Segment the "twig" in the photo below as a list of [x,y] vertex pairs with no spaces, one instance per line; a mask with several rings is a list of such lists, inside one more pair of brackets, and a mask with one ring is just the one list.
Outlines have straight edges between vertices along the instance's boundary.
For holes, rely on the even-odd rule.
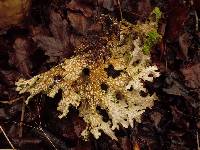
[[1,125],[0,128],[8,142],[12,148],[14,150],[15,150],[14,146],[13,145],[6,134]]
[[122,11],[121,7],[120,0],[117,1],[117,2],[119,6],[119,8],[121,20],[123,19]]
[[197,133],[197,150],[200,150],[199,137],[198,130]]
[[[47,131],[44,130],[44,128],[43,130],[41,126],[35,127],[34,126],[23,123],[22,123],[24,126],[32,128],[33,132],[40,136],[42,138],[46,140],[44,141],[47,141],[51,143],[53,147],[57,150],[56,146],[57,147],[59,147],[59,148],[68,150],[68,149],[65,144],[64,142],[57,138],[53,135]],[[13,121],[12,122],[16,124],[18,123],[14,121]]]
[[20,125],[19,132],[19,136],[21,139],[23,132],[23,123],[24,119],[25,107],[25,100],[23,97],[23,101],[22,108],[21,117],[19,127]]
[[195,28],[197,32],[199,29],[198,30],[199,22],[198,16],[196,10],[194,11],[196,23],[195,27],[197,28]]
[[40,132],[41,130],[45,136],[55,149],[56,150],[58,149],[56,147],[49,137],[40,126],[39,130],[40,128]]
[[7,104],[11,105],[12,104],[20,100],[23,100],[21,99],[25,97],[23,96],[19,97],[15,99],[11,100],[0,101],[0,103]]

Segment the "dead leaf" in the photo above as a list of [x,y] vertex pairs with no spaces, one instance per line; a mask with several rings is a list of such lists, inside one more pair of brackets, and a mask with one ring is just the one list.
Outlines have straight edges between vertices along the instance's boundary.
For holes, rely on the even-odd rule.
[[138,3],[138,13],[141,14],[142,18],[145,17],[147,17],[150,13],[152,9],[151,7],[151,3],[150,0],[140,0]]
[[189,127],[189,122],[185,119],[184,118],[184,114],[183,116],[184,113],[179,110],[176,106],[171,106],[171,110],[173,117],[173,121],[176,122],[177,126],[181,127],[179,128],[188,129]]
[[181,51],[185,58],[188,58],[188,49],[191,44],[190,37],[189,33],[185,32],[187,33],[183,33],[183,34],[179,36],[179,44]]
[[30,7],[31,0],[1,0],[0,3],[0,29],[8,28],[9,27],[13,25],[15,25],[21,22],[27,14]]
[[171,77],[169,77],[165,80],[167,80],[166,82],[170,85],[166,88],[162,88],[164,89],[162,90],[168,94],[180,96],[188,97],[188,92],[181,83],[180,83]]
[[86,127],[86,123],[83,121],[84,120],[78,117],[74,117],[73,120],[74,128],[74,132],[75,132],[77,137],[80,137],[82,132],[85,128]]
[[140,150],[140,147],[138,143],[135,143],[134,148],[134,150]]
[[81,11],[84,15],[86,17],[91,17],[93,13],[92,10],[92,8],[88,5],[86,5],[86,4],[82,2],[82,4],[80,1],[76,0],[72,0],[71,2],[66,4],[66,7],[70,9],[70,10],[77,11]]
[[14,86],[16,81],[18,80],[19,76],[20,76],[18,72],[11,70],[0,70],[0,76],[2,80],[2,82],[3,82],[9,86]]
[[195,100],[190,94],[189,89],[188,91],[182,82],[181,84],[180,80],[179,82],[177,78],[180,78],[177,76],[178,77],[174,77],[177,75],[173,75],[173,72],[171,75],[167,77],[165,82],[168,84],[167,87],[163,88],[163,91],[168,94],[173,95],[180,96],[184,98],[195,108],[197,107],[196,104]]
[[33,36],[33,40],[37,43],[38,47],[41,47],[44,51],[45,49],[45,54],[50,57],[49,63],[50,62],[56,62],[61,58],[70,57],[73,53],[73,52],[69,47],[69,36],[67,32],[68,24],[66,20],[61,18],[60,14],[53,11],[51,11],[50,16],[51,24],[49,25],[51,32],[53,36],[52,37],[39,32],[39,34],[35,34],[37,35]]
[[155,127],[159,127],[158,126],[162,117],[162,114],[158,112],[153,112],[150,116],[152,121],[154,122]]
[[109,11],[113,11],[114,10],[114,6],[117,6],[117,0],[98,0],[98,5],[109,10]]
[[176,40],[179,36],[180,32],[183,30],[184,24],[187,20],[188,18],[188,14],[189,12],[188,7],[184,6],[183,4],[178,2],[179,1],[169,0],[170,1],[169,4],[169,8],[171,8],[170,12],[168,16],[168,18],[166,30],[166,37],[171,40]]
[[0,108],[0,119],[8,119],[9,117],[7,113],[5,112],[5,108]]
[[31,68],[32,64],[29,57],[30,57],[30,51],[32,50],[31,48],[28,40],[21,38],[17,38],[14,43],[13,47],[15,50],[14,52],[10,53],[9,63],[12,64],[18,68],[19,72],[23,74],[25,78],[26,77],[31,77]]
[[132,146],[130,139],[126,136],[121,138],[121,143],[120,141],[121,145],[121,148],[124,150],[131,150],[131,144]]
[[89,20],[84,16],[78,13],[76,13],[68,12],[68,17],[72,26],[79,34],[83,34],[83,35],[87,33],[88,29],[88,28],[90,24]]
[[196,89],[200,88],[200,63],[198,64],[196,64],[183,69],[181,69],[181,71],[184,76],[186,81],[185,85],[191,88]]

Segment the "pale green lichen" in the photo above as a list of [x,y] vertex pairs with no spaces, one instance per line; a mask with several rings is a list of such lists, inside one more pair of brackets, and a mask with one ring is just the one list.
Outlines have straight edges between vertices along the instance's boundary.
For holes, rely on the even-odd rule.
[[[58,105],[58,109],[61,113],[60,118],[67,116],[69,110],[69,106],[75,106],[79,111],[79,116],[81,116],[87,124],[86,128],[81,134],[86,140],[91,132],[97,140],[100,136],[102,131],[113,139],[117,140],[113,130],[118,129],[120,125],[126,128],[129,126],[133,126],[133,119],[140,122],[141,115],[147,107],[151,108],[156,97],[156,94],[151,95],[147,94],[145,97],[140,95],[141,91],[147,92],[143,85],[143,81],[153,81],[154,78],[159,76],[158,68],[154,65],[151,65],[150,56],[143,53],[143,42],[148,38],[150,31],[157,31],[157,22],[150,21],[142,24],[133,25],[127,22],[118,23],[120,26],[120,41],[117,35],[110,35],[109,40],[106,46],[107,49],[110,53],[108,57],[98,57],[99,59],[91,62],[93,55],[89,52],[83,53],[66,60],[62,63],[46,72],[38,75],[28,80],[21,79],[16,83],[17,87],[17,91],[21,94],[26,92],[30,94],[27,101],[34,96],[40,93],[44,93],[53,98],[60,88],[62,91],[62,98]],[[109,119],[107,122],[103,120],[103,116],[96,107],[99,107],[107,112]],[[84,75],[84,69],[86,69],[90,72],[86,75]],[[155,40],[150,44],[156,44]],[[111,75],[113,72],[114,76]]]

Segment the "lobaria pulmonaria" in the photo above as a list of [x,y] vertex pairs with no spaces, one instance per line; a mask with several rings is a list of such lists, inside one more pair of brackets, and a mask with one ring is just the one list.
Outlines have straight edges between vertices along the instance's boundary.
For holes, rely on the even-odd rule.
[[[17,88],[16,89],[20,94],[25,93],[29,93],[30,95],[27,100],[27,102],[36,95],[40,93],[44,93],[53,98],[60,89],[62,90],[62,98],[58,105],[57,110],[61,112],[60,118],[67,116],[70,106],[76,107],[79,111],[79,115],[83,118],[87,125],[81,135],[87,140],[90,133],[92,133],[97,140],[101,135],[101,131],[102,131],[113,139],[118,140],[113,131],[121,126],[128,128],[128,126],[133,126],[133,120],[140,121],[141,116],[147,107],[151,108],[154,102],[157,98],[155,94],[149,95],[147,89],[143,86],[144,81],[148,81],[152,82],[154,78],[159,76],[158,68],[151,63],[149,50],[158,42],[161,37],[157,32],[158,24],[161,14],[158,8],[155,8],[148,20],[144,23],[138,23],[134,25],[123,20],[122,22],[113,21],[113,25],[117,26],[119,30],[119,34],[113,33],[109,37],[103,51],[96,52],[80,50],[77,50],[76,55],[56,66],[45,72],[33,77],[29,80],[21,79],[16,83]],[[106,122],[99,110],[105,110],[109,118]],[[141,96],[141,92],[146,93],[146,95]],[[98,55],[94,58],[94,54]]]

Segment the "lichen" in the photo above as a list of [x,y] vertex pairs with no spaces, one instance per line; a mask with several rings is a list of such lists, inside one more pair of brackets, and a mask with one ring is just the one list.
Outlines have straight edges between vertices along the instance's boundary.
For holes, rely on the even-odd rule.
[[[69,111],[69,107],[72,106],[76,107],[79,111],[79,115],[83,118],[87,125],[86,128],[81,134],[86,141],[91,132],[97,140],[101,136],[102,131],[113,139],[118,140],[114,133],[114,129],[119,129],[119,125],[126,128],[133,125],[133,120],[140,121],[141,115],[147,107],[151,108],[154,102],[157,98],[155,94],[150,95],[144,85],[144,81],[148,81],[152,82],[154,78],[159,76],[158,68],[154,65],[152,65],[149,54],[143,52],[143,46],[145,41],[152,37],[151,32],[155,30],[157,34],[157,21],[150,20],[142,24],[142,23],[134,25],[125,21],[117,22],[120,29],[120,37],[114,33],[108,37],[109,40],[105,46],[108,53],[105,58],[103,51],[95,60],[93,59],[95,52],[89,51],[84,53],[78,54],[69,59],[67,59],[62,63],[52,68],[46,72],[38,75],[28,80],[22,79],[15,83],[20,94],[25,93],[30,93],[27,102],[34,96],[40,93],[43,93],[52,98],[58,93],[58,89],[62,91],[62,98],[58,105],[57,110],[61,112],[60,118],[66,117]],[[98,108],[106,111],[109,119],[105,121],[101,113]],[[156,44],[153,34],[153,40],[151,40],[150,44]],[[141,92],[146,93],[146,95],[142,95]]]

